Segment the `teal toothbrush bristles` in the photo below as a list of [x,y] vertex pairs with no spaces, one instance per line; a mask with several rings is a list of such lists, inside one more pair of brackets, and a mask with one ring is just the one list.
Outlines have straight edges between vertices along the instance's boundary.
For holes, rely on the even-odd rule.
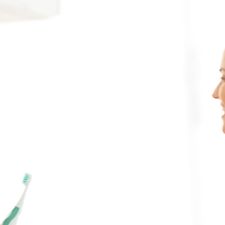
[[23,179],[23,183],[26,185],[28,185],[31,179],[31,175],[29,174],[25,174],[24,178]]

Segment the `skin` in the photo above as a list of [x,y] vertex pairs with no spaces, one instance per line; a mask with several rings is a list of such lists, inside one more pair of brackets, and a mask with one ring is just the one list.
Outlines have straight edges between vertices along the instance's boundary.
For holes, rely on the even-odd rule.
[[[225,113],[225,67],[221,67],[220,71],[222,76],[221,75],[221,80],[214,91],[212,96],[216,99],[219,99],[221,101],[221,105],[224,112]],[[222,116],[223,122],[223,133],[225,133],[225,114]]]

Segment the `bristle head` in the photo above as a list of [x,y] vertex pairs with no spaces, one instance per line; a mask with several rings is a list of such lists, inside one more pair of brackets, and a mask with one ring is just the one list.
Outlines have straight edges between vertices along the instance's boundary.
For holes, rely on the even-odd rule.
[[27,185],[28,185],[31,180],[31,175],[29,174],[25,174],[23,181],[24,184]]

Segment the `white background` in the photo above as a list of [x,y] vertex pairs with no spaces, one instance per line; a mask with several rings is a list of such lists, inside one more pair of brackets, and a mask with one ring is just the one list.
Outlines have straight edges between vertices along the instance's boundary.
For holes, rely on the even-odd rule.
[[[33,178],[19,223],[24,225],[33,224],[123,225],[157,225],[224,224],[225,197],[223,176],[224,166],[224,136],[221,132],[220,104],[210,97],[219,77],[218,70],[220,63],[224,38],[221,34],[223,14],[222,0],[216,5],[207,3],[202,9],[203,0],[196,3],[175,0],[169,1],[128,1],[124,0],[106,1],[67,1],[61,3],[61,15],[47,20],[7,23],[0,24],[0,165],[1,186],[0,191],[0,220],[4,218],[14,205],[16,200],[22,189],[20,182],[24,172],[32,172]],[[214,6],[213,16],[209,16]]]
[[57,14],[59,10],[59,0],[0,0],[0,21],[7,21],[24,20],[38,18],[44,18]]

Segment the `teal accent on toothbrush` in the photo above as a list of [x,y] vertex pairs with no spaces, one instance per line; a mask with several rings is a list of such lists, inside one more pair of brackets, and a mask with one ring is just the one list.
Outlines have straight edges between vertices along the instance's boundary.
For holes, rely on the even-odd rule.
[[9,225],[13,219],[17,216],[20,209],[17,207],[15,207],[7,218],[4,220],[3,225]]
[[25,174],[24,178],[23,179],[23,184],[25,185],[25,189],[22,195],[17,204],[6,219],[3,221],[2,225],[13,225],[11,224],[15,225],[17,221],[19,213],[21,210],[25,197],[27,190],[31,180],[31,175],[29,174]]

